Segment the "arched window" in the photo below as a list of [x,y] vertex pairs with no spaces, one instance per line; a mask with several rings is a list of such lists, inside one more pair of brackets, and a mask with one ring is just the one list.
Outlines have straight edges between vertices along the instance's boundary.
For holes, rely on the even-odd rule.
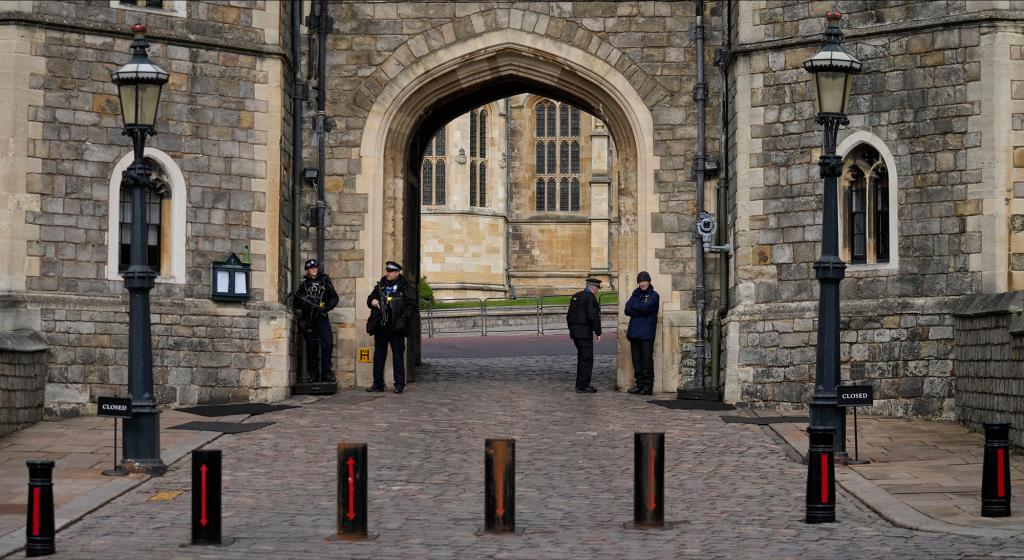
[[[145,151],[145,159],[151,173],[152,187],[146,195],[146,241],[147,263],[157,274],[157,282],[170,282],[182,284],[186,283],[186,211],[187,191],[183,174],[172,158],[158,149],[147,147]],[[108,192],[107,258],[106,279],[118,281],[122,279],[121,273],[129,266],[132,212],[131,189],[122,189],[122,175],[135,158],[129,151],[116,163],[110,177]]]
[[[163,227],[170,207],[169,203],[170,189],[160,167],[154,161],[147,159],[152,175],[152,187],[145,192],[145,211],[146,229],[145,234],[147,263],[150,269],[159,275],[167,268],[164,264],[165,256],[162,249],[168,245],[168,228]],[[133,216],[132,201],[132,189],[123,185],[120,190],[119,215],[118,269],[121,273],[129,267],[131,254],[131,233]]]
[[545,99],[537,103],[535,110],[536,121],[535,172],[537,178],[536,211],[579,211],[580,159],[580,110],[567,104]]
[[421,179],[422,205],[445,205],[445,181],[446,171],[445,134],[446,130],[443,126],[429,142],[423,158],[421,169]]
[[487,121],[488,113],[486,108],[470,111],[470,206],[485,207],[487,203],[486,179],[487,175]]
[[842,257],[851,264],[889,263],[892,244],[890,222],[890,176],[888,166],[877,150],[869,144],[859,144],[848,153],[844,159],[839,197],[842,228],[840,232]]

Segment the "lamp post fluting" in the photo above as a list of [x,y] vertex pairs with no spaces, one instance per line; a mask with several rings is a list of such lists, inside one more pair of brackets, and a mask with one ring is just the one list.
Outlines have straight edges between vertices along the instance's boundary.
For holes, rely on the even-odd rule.
[[842,159],[835,153],[839,126],[849,124],[846,112],[852,76],[860,71],[862,63],[841,46],[842,36],[839,26],[841,12],[831,11],[826,14],[827,23],[823,44],[815,54],[804,63],[805,70],[812,74],[817,112],[816,122],[824,126],[823,152],[819,160],[820,174],[824,181],[823,229],[821,239],[821,258],[813,265],[820,287],[819,296],[815,385],[810,405],[810,425],[814,428],[826,428],[834,431],[834,450],[841,458],[845,453],[845,418],[837,404],[837,388],[840,383],[840,334],[839,285],[845,274],[846,265],[839,255],[838,216],[838,179],[841,173]]
[[168,80],[169,74],[151,62],[146,54],[149,44],[145,39],[145,27],[137,23],[132,28],[135,36],[131,46],[132,59],[112,74],[112,80],[117,85],[124,122],[123,134],[132,137],[134,158],[132,163],[122,174],[122,186],[131,189],[130,266],[122,273],[129,296],[129,338],[128,391],[132,401],[132,417],[123,421],[123,464],[130,471],[161,475],[167,470],[160,456],[160,440],[159,415],[154,392],[149,295],[157,275],[147,263],[147,244],[146,193],[151,187],[150,171],[144,159],[145,138],[155,134],[155,123],[161,88]]

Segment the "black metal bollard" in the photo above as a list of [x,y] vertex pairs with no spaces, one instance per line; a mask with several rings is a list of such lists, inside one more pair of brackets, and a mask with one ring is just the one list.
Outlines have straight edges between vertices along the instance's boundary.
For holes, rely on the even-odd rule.
[[832,428],[823,428],[809,427],[807,430],[809,434],[808,469],[806,500],[806,524],[835,522],[835,488],[833,444],[834,433]]
[[515,439],[486,439],[485,444],[485,531],[489,533],[504,533],[515,532]]
[[982,508],[981,515],[985,517],[1007,517],[1011,515],[1011,483],[1009,453],[1009,423],[985,423],[984,428],[986,437],[983,462],[982,501]]
[[664,433],[635,433],[634,473],[634,525],[642,527],[664,527]]
[[54,467],[54,461],[48,460],[29,460],[25,462],[29,470],[28,501],[26,531],[27,542],[26,549],[26,557],[35,557],[55,554],[55,530],[53,496],[52,472]]
[[222,545],[222,454],[220,450],[194,450],[192,454],[192,528],[191,544],[196,545]]
[[338,462],[338,477],[337,530],[336,535],[337,539],[356,540],[368,538],[367,508],[368,503],[367,486],[367,443],[339,443],[337,448]]

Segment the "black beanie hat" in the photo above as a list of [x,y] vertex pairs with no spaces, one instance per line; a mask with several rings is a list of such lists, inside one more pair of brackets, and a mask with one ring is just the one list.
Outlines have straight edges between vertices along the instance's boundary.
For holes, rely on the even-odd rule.
[[645,281],[649,282],[651,281],[651,277],[647,271],[642,271],[638,273],[637,278],[637,283],[639,283]]

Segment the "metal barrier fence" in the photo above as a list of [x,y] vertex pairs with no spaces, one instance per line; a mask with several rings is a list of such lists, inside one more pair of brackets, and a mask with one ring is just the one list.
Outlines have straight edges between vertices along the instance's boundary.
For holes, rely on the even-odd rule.
[[[478,334],[482,336],[507,332],[535,332],[539,334],[555,331],[566,331],[565,315],[569,304],[564,300],[572,296],[568,294],[537,297],[520,297],[514,300],[503,298],[441,298],[421,302],[420,309],[426,324],[425,329],[428,339],[440,334]],[[618,312],[618,302],[605,302],[617,297],[617,293],[598,294],[598,300],[602,313],[602,327],[615,328],[615,320],[607,321],[603,318],[609,309]],[[493,305],[501,301],[517,302],[509,305]]]

